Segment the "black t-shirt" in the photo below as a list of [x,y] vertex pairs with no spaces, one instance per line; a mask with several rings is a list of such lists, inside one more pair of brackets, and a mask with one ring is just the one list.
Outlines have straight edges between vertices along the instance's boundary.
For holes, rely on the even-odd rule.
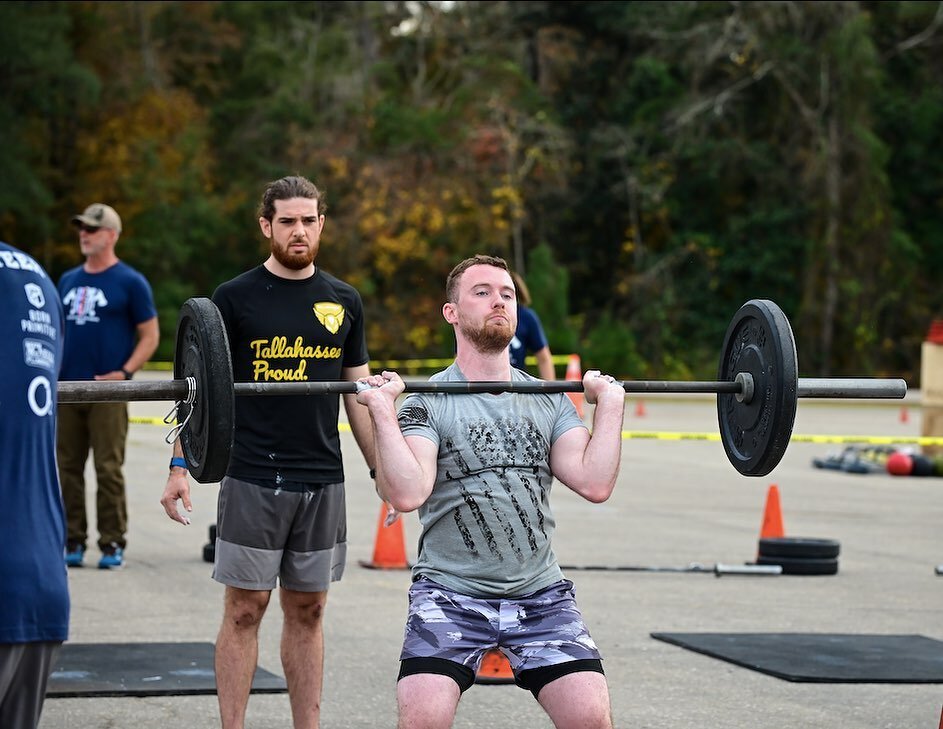
[[[365,340],[363,304],[355,288],[320,269],[307,280],[280,279],[261,265],[219,286],[212,297],[226,325],[236,382],[341,381],[343,368],[364,365],[369,359]],[[235,478],[268,485],[286,483],[336,483],[344,480],[338,429],[339,394],[319,395],[252,395],[236,397],[234,442],[227,474]]]

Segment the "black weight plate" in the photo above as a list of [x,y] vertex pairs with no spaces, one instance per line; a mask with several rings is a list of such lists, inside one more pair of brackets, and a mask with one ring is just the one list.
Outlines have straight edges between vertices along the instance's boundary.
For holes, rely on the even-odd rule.
[[830,559],[797,558],[781,557],[769,557],[759,556],[755,563],[759,565],[781,565],[783,574],[804,575],[833,575],[838,573],[838,560],[834,558]]
[[840,542],[830,539],[791,537],[783,537],[781,538],[760,538],[758,552],[760,556],[773,557],[832,559],[838,557],[840,552]]
[[790,440],[796,413],[798,376],[797,354],[791,326],[782,310],[771,300],[755,299],[747,302],[739,309],[728,327],[721,352],[718,377],[719,381],[733,381],[741,371],[753,376],[753,396],[750,402],[738,401],[735,394],[719,394],[717,402],[718,417],[721,439],[729,460],[741,474],[749,476],[764,476],[774,469],[781,459]]
[[912,459],[913,467],[911,473],[912,476],[932,476],[934,469],[933,462],[929,457],[918,454],[913,454]]
[[209,541],[214,544],[216,540],[217,536],[217,526],[214,522],[214,524],[209,525],[208,531],[209,535]]
[[234,418],[234,393],[232,367],[226,330],[217,308],[209,298],[190,298],[183,304],[178,319],[174,368],[174,379],[194,378],[196,385],[196,396],[192,405],[180,401],[177,407],[177,423],[187,422],[179,435],[190,473],[199,483],[219,482],[226,473],[233,438]]
[[215,543],[208,543],[203,546],[203,561],[211,563],[214,563],[215,559]]

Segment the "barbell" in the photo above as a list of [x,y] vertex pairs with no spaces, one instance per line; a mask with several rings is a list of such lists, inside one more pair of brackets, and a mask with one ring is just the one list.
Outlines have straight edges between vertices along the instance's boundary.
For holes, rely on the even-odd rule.
[[[902,399],[908,390],[903,379],[855,378],[799,378],[795,341],[791,327],[783,311],[770,300],[754,299],[742,305],[727,328],[721,352],[717,381],[625,381],[620,383],[627,393],[716,393],[720,436],[728,458],[737,471],[746,476],[765,476],[780,462],[791,438],[798,398],[873,398]],[[177,430],[192,477],[202,483],[218,482],[226,474],[233,437],[235,396],[268,395],[303,395],[356,393],[360,384],[348,381],[234,382],[228,338],[220,313],[209,298],[197,297],[186,300],[178,316],[173,381],[59,381],[58,398],[60,403],[170,400],[176,403]],[[539,381],[405,382],[406,392],[448,394],[501,393],[566,393],[583,391],[582,381]]]

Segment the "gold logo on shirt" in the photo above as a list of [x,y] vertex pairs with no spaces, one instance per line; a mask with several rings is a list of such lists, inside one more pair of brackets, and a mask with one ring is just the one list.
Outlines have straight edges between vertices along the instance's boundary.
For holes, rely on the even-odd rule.
[[334,302],[319,302],[314,304],[313,309],[319,322],[332,334],[336,334],[342,325],[344,320],[345,311],[342,305]]

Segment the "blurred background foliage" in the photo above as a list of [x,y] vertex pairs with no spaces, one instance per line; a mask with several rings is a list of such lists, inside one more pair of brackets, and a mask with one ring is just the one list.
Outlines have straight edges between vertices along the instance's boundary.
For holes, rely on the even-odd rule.
[[739,306],[750,298],[770,298],[782,306],[795,328],[802,375],[900,376],[918,385],[920,344],[932,320],[943,314],[943,2],[159,2],[0,2],[0,237],[36,255],[55,278],[82,260],[68,219],[94,200],[112,203],[126,223],[118,254],[147,275],[155,291],[163,333],[158,358],[171,359],[177,312],[186,297],[210,295],[219,283],[261,262],[266,251],[255,219],[264,183],[286,174],[306,174],[325,191],[329,208],[319,264],[362,290],[368,314],[368,341],[373,359],[450,356],[454,343],[440,316],[444,278],[456,261],[477,251],[501,255],[524,274],[556,354],[579,352],[584,369],[595,366],[627,378],[714,378],[725,327]]

